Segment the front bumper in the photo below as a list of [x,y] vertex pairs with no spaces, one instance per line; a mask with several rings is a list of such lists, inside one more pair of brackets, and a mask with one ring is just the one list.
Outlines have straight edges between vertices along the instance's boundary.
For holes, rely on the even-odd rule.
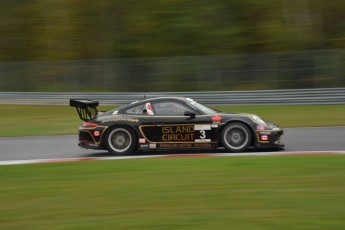
[[285,145],[282,140],[282,139],[284,132],[282,129],[277,129],[275,130],[257,130],[256,132],[256,136],[257,140],[255,144],[255,147],[258,148],[281,148],[285,147]]

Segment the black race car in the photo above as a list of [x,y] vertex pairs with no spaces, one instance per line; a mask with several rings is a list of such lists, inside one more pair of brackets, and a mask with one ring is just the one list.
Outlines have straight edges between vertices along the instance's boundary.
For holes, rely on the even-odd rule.
[[281,148],[285,146],[281,141],[283,130],[279,127],[252,114],[226,113],[220,112],[205,106],[189,98],[177,97],[160,97],[158,98],[146,99],[139,101],[105,112],[98,112],[97,107],[99,102],[85,99],[70,99],[70,106],[76,107],[79,116],[84,122],[79,128],[79,146],[83,148],[92,149],[104,149],[113,154],[120,155],[131,154],[138,150],[187,149],[202,149],[224,147],[231,152],[238,152],[245,151],[248,147],[261,148]]

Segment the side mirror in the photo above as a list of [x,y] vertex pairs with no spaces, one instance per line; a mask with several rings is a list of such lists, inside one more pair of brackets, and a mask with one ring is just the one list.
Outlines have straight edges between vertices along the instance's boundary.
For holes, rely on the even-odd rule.
[[189,116],[191,118],[195,118],[196,114],[194,112],[190,111],[185,111],[184,114],[184,116]]

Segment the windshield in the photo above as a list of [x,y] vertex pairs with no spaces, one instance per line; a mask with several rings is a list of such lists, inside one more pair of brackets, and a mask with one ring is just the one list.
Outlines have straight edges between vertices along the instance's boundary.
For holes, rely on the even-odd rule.
[[218,112],[208,107],[197,102],[190,99],[191,100],[188,100],[190,105],[196,109],[203,112],[204,114],[208,115],[212,114],[216,114]]

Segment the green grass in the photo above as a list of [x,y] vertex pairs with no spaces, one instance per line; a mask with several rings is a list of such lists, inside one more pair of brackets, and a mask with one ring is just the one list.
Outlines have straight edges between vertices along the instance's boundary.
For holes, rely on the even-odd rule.
[[[0,123],[1,131],[0,136],[9,136],[42,135],[70,134],[74,134],[78,132],[78,127],[82,122],[79,118],[75,108],[67,106],[52,106],[30,105],[0,105]],[[101,107],[101,109],[110,109],[110,107],[107,108]]]
[[[74,108],[67,106],[11,105],[0,105],[0,123],[1,131],[0,136],[12,136],[37,135],[70,134],[77,133],[77,128],[81,123]],[[283,127],[328,126],[341,126],[345,125],[345,105],[288,105],[284,106],[218,106],[217,108],[224,111],[233,112],[253,113],[258,115]],[[101,107],[101,110],[107,110],[113,107]]]
[[247,157],[170,158],[109,161],[90,161],[70,163],[59,163],[28,165],[0,166],[0,230],[16,230],[93,229],[166,229],[186,229],[207,230],[211,229],[268,230],[304,230],[345,229],[345,156],[339,155],[324,156],[316,155],[313,156],[281,156]]

